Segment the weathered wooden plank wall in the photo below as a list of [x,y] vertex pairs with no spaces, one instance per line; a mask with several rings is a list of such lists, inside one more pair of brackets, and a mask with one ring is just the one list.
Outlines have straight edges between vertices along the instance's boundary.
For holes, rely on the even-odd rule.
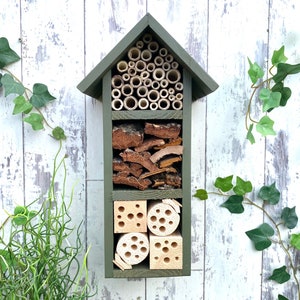
[[[29,86],[36,82],[44,82],[58,99],[46,111],[49,121],[65,128],[68,136],[65,146],[68,156],[68,181],[71,185],[77,180],[75,201],[71,213],[75,223],[85,218],[85,243],[92,246],[89,258],[90,279],[94,289],[98,284],[99,292],[95,299],[157,299],[237,299],[274,299],[279,291],[296,300],[294,284],[277,285],[265,280],[270,274],[270,265],[280,267],[284,259],[274,247],[262,255],[254,251],[244,232],[262,223],[263,215],[249,208],[244,215],[232,216],[225,209],[219,209],[220,199],[202,203],[192,198],[192,276],[182,278],[130,279],[104,279],[103,234],[103,202],[102,103],[83,95],[75,87],[82,79],[147,12],[151,13],[208,72],[219,84],[220,88],[206,99],[197,100],[193,105],[192,166],[192,192],[205,185],[210,188],[215,177],[235,174],[250,180],[258,187],[275,181],[282,192],[283,205],[293,206],[297,204],[300,165],[299,124],[300,107],[297,101],[300,95],[299,77],[288,81],[293,90],[293,98],[287,107],[277,112],[275,117],[280,133],[277,137],[259,140],[254,146],[245,141],[244,119],[250,82],[247,76],[247,56],[266,65],[273,50],[285,44],[290,63],[300,63],[300,33],[298,25],[300,12],[300,4],[295,0],[257,0],[253,1],[225,0],[134,0],[130,1],[112,0],[42,1],[2,0],[0,14],[0,35],[8,38],[12,47],[22,56],[22,62],[14,65],[13,70]],[[1,222],[5,217],[3,210],[11,211],[16,203],[27,203],[46,191],[49,182],[53,156],[57,147],[45,132],[32,132],[28,126],[22,124],[20,117],[12,116],[12,102],[0,94],[0,182]]]

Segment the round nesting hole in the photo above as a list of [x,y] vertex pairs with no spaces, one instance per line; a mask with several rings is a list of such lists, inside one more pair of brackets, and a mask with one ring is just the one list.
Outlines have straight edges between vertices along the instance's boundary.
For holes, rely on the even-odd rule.
[[156,209],[156,213],[159,214],[160,212],[160,210],[158,209]]
[[131,254],[128,250],[125,254],[126,257],[130,257],[131,255]]
[[134,218],[134,215],[131,213],[130,212],[127,216],[127,218],[131,220],[132,219]]
[[151,216],[150,220],[153,222],[156,222],[157,220],[156,216]]
[[166,240],[163,242],[167,245],[169,242],[170,241]]
[[158,227],[155,225],[151,227],[154,229],[156,229]]
[[119,212],[124,212],[125,210],[126,209],[122,206],[118,207],[118,209]]
[[136,257],[138,260],[139,256],[140,255],[135,255],[135,259]]
[[161,224],[164,224],[166,220],[164,219],[166,218],[160,218],[159,221]]
[[139,242],[141,246],[142,245],[143,245],[144,242],[142,240]]
[[170,262],[170,258],[169,257],[165,257],[164,260],[165,263],[169,263]]
[[140,250],[141,252],[146,253],[147,252],[147,248],[145,247],[141,247]]
[[167,214],[168,216],[172,214],[171,210],[167,209],[165,212],[166,216]]
[[124,243],[122,245],[124,248],[128,246],[126,245],[128,244]]
[[121,220],[118,224],[119,227],[124,227],[125,225],[126,224],[122,221]]
[[160,258],[157,256],[155,256],[154,259],[157,260]]
[[160,232],[165,232],[166,230],[165,226],[160,226],[159,229]]
[[179,259],[179,257],[175,257],[175,260],[178,261]]
[[132,243],[131,248],[132,250],[136,250],[137,249],[137,245],[133,244]]
[[117,218],[120,219],[121,219],[121,215],[118,215]]
[[138,204],[136,204],[135,207],[138,208],[141,206]]
[[142,225],[139,223],[137,223],[136,226],[139,227]]
[[134,243],[135,242],[139,239],[135,236],[132,236],[131,239]]
[[167,247],[163,247],[162,250],[165,254],[166,253],[169,251],[169,248]]
[[155,247],[158,248],[162,247],[161,246],[161,245],[158,241],[156,244],[155,242]]
[[169,221],[169,225],[173,225],[173,221]]
[[171,245],[174,249],[175,248],[178,246],[177,242],[172,242]]
[[143,218],[143,213],[138,213],[137,216],[137,218],[141,218],[139,219]]

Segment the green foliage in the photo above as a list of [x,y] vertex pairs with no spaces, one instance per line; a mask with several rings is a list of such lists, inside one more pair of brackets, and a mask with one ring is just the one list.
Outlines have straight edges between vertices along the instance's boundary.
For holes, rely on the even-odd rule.
[[[253,125],[256,124],[256,131],[263,136],[276,135],[275,131],[273,128],[274,122],[268,115],[272,110],[286,105],[292,94],[291,88],[284,86],[284,81],[288,75],[298,74],[300,71],[300,64],[291,65],[286,63],[287,59],[284,52],[285,49],[283,45],[279,50],[274,50],[271,60],[272,65],[270,68],[268,73],[270,77],[263,80],[264,73],[263,68],[255,62],[253,64],[248,57],[249,68],[248,72],[252,85],[251,87],[253,91],[249,100],[248,109],[246,115],[246,123],[247,133],[246,137],[252,144],[255,143],[255,138],[253,132]],[[257,92],[259,93],[258,97],[261,101],[262,105],[262,112],[266,114],[258,122],[251,117],[251,104]],[[274,76],[272,72],[276,68],[276,73]]]
[[[15,207],[13,214],[8,216],[7,222],[1,226],[0,249],[0,291],[1,299],[12,300],[30,299],[37,300],[42,299],[46,300],[55,299],[85,299],[92,296],[89,290],[86,265],[86,253],[81,264],[77,257],[84,251],[80,237],[81,223],[76,229],[68,212],[72,202],[73,190],[68,201],[65,196],[66,182],[65,156],[60,160],[61,142],[60,148],[54,160],[53,174],[47,196],[37,212],[32,207],[39,205],[41,198],[25,206],[20,205]],[[63,183],[61,198],[57,196],[56,185],[56,177],[60,173],[62,169]]]
[[[14,115],[22,113],[29,116],[25,116],[24,121],[32,126],[33,131],[45,129],[44,124],[53,129],[46,120],[40,109],[48,105],[48,103],[56,99],[55,97],[51,95],[46,85],[41,83],[35,83],[31,90],[25,87],[21,81],[13,73],[7,69],[7,66],[20,60],[20,57],[11,49],[8,40],[3,37],[0,40],[0,70],[4,74],[0,73],[0,88],[4,88],[4,96],[15,95],[13,101],[15,105],[13,111]],[[63,138],[61,139],[65,139],[65,134],[60,134]],[[57,140],[58,135],[53,135]],[[30,112],[35,108],[35,112]]]
[[[215,191],[209,192],[204,189],[197,190],[194,197],[204,200],[208,199],[210,195],[216,195],[226,199],[220,206],[226,209],[233,214],[241,214],[245,211],[245,206],[249,205],[256,208],[264,214],[264,218],[269,221],[262,224],[253,229],[244,232],[253,243],[254,247],[257,251],[262,251],[268,248],[274,243],[279,244],[286,256],[287,265],[273,271],[269,279],[281,283],[288,281],[292,275],[297,287],[300,300],[300,284],[297,276],[298,264],[292,258],[293,249],[300,250],[300,233],[292,234],[289,241],[283,241],[281,231],[293,229],[298,225],[298,218],[295,207],[291,208],[287,207],[283,208],[279,216],[271,216],[267,207],[269,205],[277,205],[280,199],[280,193],[276,187],[275,182],[269,185],[265,185],[260,188],[254,200],[249,197],[249,193],[253,193],[253,186],[251,181],[245,180],[238,176],[229,175],[225,177],[217,177],[214,183]],[[282,295],[278,295],[278,299],[282,300],[287,299]]]

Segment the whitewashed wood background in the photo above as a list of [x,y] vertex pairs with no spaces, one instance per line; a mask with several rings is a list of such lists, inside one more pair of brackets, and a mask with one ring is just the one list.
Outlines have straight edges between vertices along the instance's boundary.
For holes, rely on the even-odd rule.
[[[205,203],[192,198],[192,273],[191,277],[144,279],[104,279],[103,234],[103,203],[102,106],[100,102],[85,96],[77,90],[76,86],[84,77],[147,12],[151,13],[187,51],[220,85],[219,89],[205,99],[198,100],[193,104],[192,163],[192,192],[205,186],[210,190],[215,177],[235,174],[252,181],[257,188],[275,181],[282,192],[282,205],[291,207],[298,206],[300,161],[300,109],[299,100],[300,94],[299,75],[288,81],[294,92],[288,106],[273,114],[279,134],[265,141],[261,139],[253,146],[245,140],[244,120],[250,83],[247,74],[248,66],[247,57],[266,65],[273,50],[279,49],[283,43],[290,63],[300,63],[300,30],[299,26],[300,4],[298,0],[123,0],[26,0],[1,0],[0,19],[0,35],[8,38],[12,47],[22,58],[22,62],[14,64],[12,70],[29,86],[38,81],[47,84],[51,93],[58,98],[48,108],[46,114],[50,122],[65,127],[68,137],[65,147],[68,156],[68,181],[71,185],[77,181],[76,196],[71,214],[76,223],[85,220],[84,238],[87,244],[92,246],[88,263],[93,289],[98,285],[98,295],[93,299],[145,299],[149,300],[194,299],[216,300],[277,299],[277,294],[282,293],[290,299],[296,299],[296,291],[293,283],[280,285],[267,281],[271,268],[280,267],[284,262],[281,251],[273,247],[262,254],[253,250],[251,243],[244,232],[261,224],[263,220],[262,214],[248,207],[243,215],[232,215],[226,210],[219,207],[221,200],[217,198]],[[27,124],[22,124],[20,116],[12,116],[12,102],[0,93],[0,191],[1,221],[5,217],[3,209],[11,211],[16,204],[28,203],[46,191],[49,184],[52,160],[58,145],[44,132],[33,132]]]

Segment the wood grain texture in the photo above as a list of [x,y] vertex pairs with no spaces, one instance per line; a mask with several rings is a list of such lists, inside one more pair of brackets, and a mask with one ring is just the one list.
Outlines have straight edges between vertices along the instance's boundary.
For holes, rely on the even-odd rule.
[[[216,198],[204,203],[191,198],[192,212],[192,276],[140,279],[108,279],[104,278],[103,146],[102,103],[81,94],[75,87],[83,78],[126,34],[147,12],[151,13],[162,25],[209,74],[221,87],[206,98],[192,103],[192,180],[191,193],[205,186],[211,190],[215,177],[235,174],[252,181],[256,189],[253,194],[257,193],[260,186],[276,181],[277,186],[282,192],[282,206],[297,207],[300,173],[299,117],[300,113],[299,99],[300,93],[298,75],[288,79],[287,85],[293,89],[293,96],[286,107],[272,114],[279,135],[264,140],[259,138],[254,146],[245,141],[244,117],[250,89],[247,56],[261,64],[267,63],[274,50],[285,44],[289,63],[300,63],[299,3],[295,0],[266,1],[256,0],[251,2],[234,0],[187,0],[142,0],[124,1],[120,0],[36,1],[5,0],[1,3],[0,20],[0,35],[8,38],[12,48],[22,55],[22,63],[13,64],[12,69],[30,88],[35,81],[47,84],[50,92],[58,98],[46,110],[45,114],[50,123],[64,127],[68,136],[64,150],[69,156],[67,163],[69,188],[77,181],[75,197],[71,213],[75,223],[84,219],[83,239],[91,249],[88,264],[93,291],[98,285],[98,294],[92,299],[121,300],[133,299],[146,300],[216,299],[253,300],[276,299],[279,292],[291,299],[295,299],[295,287],[293,282],[280,285],[267,280],[273,266],[278,268],[286,262],[281,250],[273,246],[262,254],[254,251],[245,231],[256,227],[264,221],[262,213],[248,207],[243,215],[231,215],[227,210],[219,207],[223,200]],[[49,185],[54,155],[58,144],[48,136],[51,131],[33,132],[28,125],[21,122],[21,116],[11,116],[13,107],[10,96],[6,100],[0,88],[0,223],[5,219],[4,210],[11,212],[16,204],[27,203],[46,192]],[[258,104],[254,103],[252,111],[255,117],[259,117]],[[285,232],[285,236],[298,231],[299,227],[290,232]],[[277,214],[280,206],[269,213]],[[119,198],[121,194],[116,193],[113,198]]]

